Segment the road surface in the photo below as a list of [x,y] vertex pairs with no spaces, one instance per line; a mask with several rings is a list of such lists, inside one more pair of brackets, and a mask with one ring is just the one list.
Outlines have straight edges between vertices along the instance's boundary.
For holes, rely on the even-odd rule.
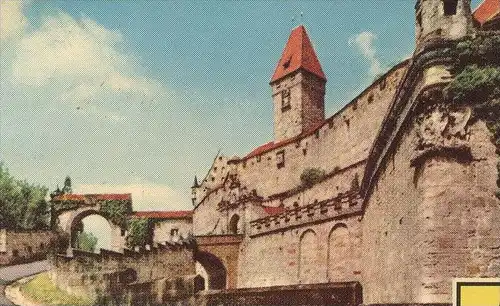
[[47,260],[30,263],[12,266],[4,267],[0,268],[0,305],[15,305],[6,298],[4,293],[5,285],[19,279],[48,270],[49,268],[49,264]]

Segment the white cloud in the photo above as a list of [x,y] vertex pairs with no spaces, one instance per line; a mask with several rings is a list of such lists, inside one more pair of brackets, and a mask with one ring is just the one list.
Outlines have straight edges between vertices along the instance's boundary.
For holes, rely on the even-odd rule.
[[377,35],[371,32],[365,31],[354,36],[349,39],[349,45],[352,46],[354,45],[363,56],[369,61],[370,65],[369,73],[373,76],[375,76],[385,71],[384,70],[381,65],[380,61],[376,54],[376,49],[374,46],[374,42],[377,38]]
[[83,184],[77,185],[72,189],[76,193],[131,193],[134,210],[183,210],[192,208],[187,195],[168,186],[149,182],[144,182],[142,183],[136,183],[116,185],[100,184]]
[[137,58],[122,50],[123,36],[119,31],[110,30],[90,19],[85,17],[78,20],[62,12],[54,16],[45,17],[38,29],[24,34],[15,48],[15,54],[12,64],[12,82],[14,86],[23,86],[27,88],[40,88],[54,91],[54,99],[58,102],[67,104],[97,116],[113,121],[122,121],[125,117],[123,113],[131,106],[129,101],[136,102],[146,100],[150,101],[165,96],[166,90],[158,81],[141,75]]
[[10,39],[21,34],[24,30],[27,24],[27,20],[22,11],[24,6],[25,2],[18,0],[0,0],[0,40],[5,40]]

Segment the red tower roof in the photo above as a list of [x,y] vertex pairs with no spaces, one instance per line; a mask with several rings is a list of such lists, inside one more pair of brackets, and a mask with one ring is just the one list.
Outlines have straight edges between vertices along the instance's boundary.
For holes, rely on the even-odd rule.
[[495,17],[499,15],[500,13],[500,0],[484,0],[473,13],[473,16],[481,25]]
[[286,45],[271,80],[271,83],[287,75],[300,69],[303,69],[317,76],[326,81],[326,77],[323,72],[319,61],[315,53],[314,49],[303,25],[301,25],[292,30]]

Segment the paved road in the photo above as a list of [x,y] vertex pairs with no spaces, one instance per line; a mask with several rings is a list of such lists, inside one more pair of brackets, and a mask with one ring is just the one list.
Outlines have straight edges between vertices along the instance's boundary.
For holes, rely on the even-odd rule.
[[44,260],[27,264],[12,266],[0,268],[0,305],[14,305],[6,298],[4,294],[5,284],[12,282],[21,278],[25,277],[45,271],[49,269],[49,265],[48,261]]

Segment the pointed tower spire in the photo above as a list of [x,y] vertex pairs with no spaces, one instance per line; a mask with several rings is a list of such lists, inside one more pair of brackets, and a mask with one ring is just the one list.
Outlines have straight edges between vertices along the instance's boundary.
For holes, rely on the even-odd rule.
[[274,108],[274,141],[277,142],[285,140],[313,130],[319,126],[324,120],[324,102],[326,78],[309,38],[303,25],[293,29],[270,82],[272,93]]
[[322,69],[311,42],[303,25],[300,25],[292,30],[281,57],[277,65],[274,73],[271,79],[271,84],[300,69],[302,69],[307,71],[326,81],[326,77]]
[[192,188],[196,188],[200,187],[199,183],[198,182],[197,177],[195,174],[194,181]]

